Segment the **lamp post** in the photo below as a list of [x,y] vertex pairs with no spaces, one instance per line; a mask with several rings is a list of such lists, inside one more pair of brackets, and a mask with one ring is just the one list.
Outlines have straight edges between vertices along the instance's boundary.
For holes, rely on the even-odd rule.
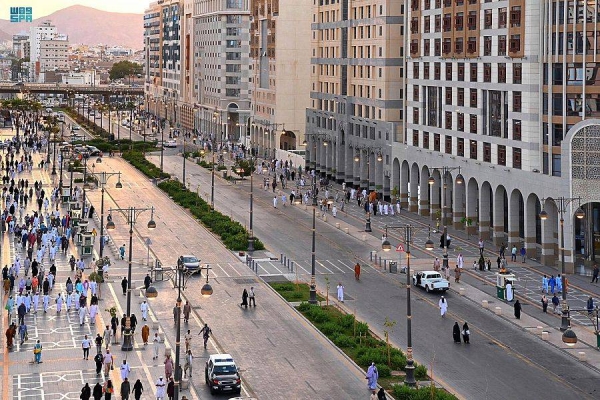
[[[370,147],[364,148],[367,152],[367,196],[371,195],[370,194],[370,154],[374,149]],[[370,213],[367,209],[366,213],[365,230],[367,232],[372,232]],[[376,160],[380,163],[383,159],[381,151],[378,150]],[[354,160],[356,162],[360,162],[360,153],[356,153]],[[359,151],[362,152],[362,150]],[[368,199],[367,202],[368,204]]]
[[118,180],[114,188],[120,189],[123,187],[121,181],[121,172],[103,172],[91,172],[92,176],[95,176],[101,189],[101,209],[100,232],[100,246],[99,257],[101,260],[103,256],[104,242],[104,200],[105,186],[109,178],[113,176],[118,176]]
[[250,161],[251,162],[250,169],[250,195],[249,202],[250,200],[249,209],[249,228],[248,247],[248,251],[252,257],[252,255],[254,248],[253,225],[253,176],[255,168],[256,161],[255,157],[251,154]]
[[[577,219],[583,219],[585,214],[581,207],[581,197],[565,198],[567,197],[554,198],[542,199],[542,207],[546,201],[552,201],[556,205],[560,218],[560,240],[561,262],[561,267],[562,295],[563,305],[561,323],[561,331],[567,331],[570,326],[570,317],[568,312],[567,297],[566,272],[565,260],[564,237],[564,215],[570,205],[576,201],[578,202],[578,207],[574,214]],[[543,207],[539,215],[539,216],[542,221],[546,221],[548,218],[548,214]]]
[[[404,383],[408,386],[416,386],[416,381],[414,375],[414,364],[412,344],[412,321],[411,298],[411,283],[410,260],[410,244],[412,240],[412,232],[415,228],[409,224],[402,226],[385,226],[386,237],[382,244],[383,251],[388,252],[391,250],[391,245],[387,238],[387,232],[388,228],[393,229],[404,229],[405,233],[406,253],[407,258],[406,283],[406,290],[407,300],[406,305],[407,327],[407,352],[406,356],[407,362],[405,369],[406,375]],[[431,250],[433,249],[434,245],[430,238],[426,243],[426,249]]]
[[312,209],[312,232],[311,255],[311,277],[309,293],[309,304],[317,304],[316,289],[316,213],[317,201],[316,172],[313,168],[312,173]]
[[600,323],[599,315],[600,311],[597,305],[592,309],[571,309],[567,306],[566,308],[569,324],[567,328],[563,333],[562,338],[563,343],[564,343],[571,347],[575,345],[578,341],[576,333],[571,329],[570,320],[570,313],[573,312],[586,316],[590,321],[594,327],[594,333],[596,337],[596,347],[600,349],[600,329],[599,321]]
[[184,187],[186,186],[185,181],[186,183],[186,135],[184,131],[183,138],[183,158],[182,177],[182,181],[184,185]]
[[[441,213],[443,229],[442,237],[443,249],[443,259],[442,261],[444,268],[449,268],[447,236],[447,229],[445,213],[446,209],[446,191],[447,187],[446,180],[446,175],[454,170],[458,170],[458,174],[456,177],[456,183],[460,185],[464,183],[464,179],[460,172],[460,167],[450,167],[445,166],[437,168],[432,168],[432,171],[438,170],[441,172],[442,186],[442,209]],[[435,180],[432,175],[428,179],[428,184],[431,188],[434,184]]]
[[[150,210],[151,212],[151,218],[147,225],[148,230],[156,229],[156,223],[153,219],[154,207],[146,208],[131,207],[127,208],[122,208],[110,209],[111,215],[113,211],[119,211],[123,213],[129,226],[129,243],[128,266],[128,274],[127,278],[128,282],[127,289],[127,296],[126,319],[125,329],[123,335],[123,343],[121,349],[123,351],[133,351],[133,344],[131,328],[131,286],[132,264],[133,228],[136,222],[137,218],[142,212]],[[114,219],[108,222],[106,227],[109,231],[115,229]]]

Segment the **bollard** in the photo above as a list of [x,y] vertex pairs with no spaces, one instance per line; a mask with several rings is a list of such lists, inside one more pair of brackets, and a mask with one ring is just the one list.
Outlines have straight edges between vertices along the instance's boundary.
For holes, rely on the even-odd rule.
[[384,260],[384,264],[383,268],[384,266],[384,271],[388,270],[387,269],[387,264],[388,260],[386,260],[388,259]]
[[252,260],[251,265],[251,269],[253,272],[255,268],[255,264],[256,264],[254,260]]
[[339,229],[340,229],[340,223],[336,223],[336,228]]
[[323,217],[323,221],[326,222],[327,222],[327,215],[324,215]]
[[283,264],[283,257],[284,259],[283,253],[280,253],[280,263]]
[[258,274],[259,263],[257,262],[255,266],[255,268],[254,272],[257,274]]
[[502,310],[501,307],[495,307],[495,311],[494,311],[496,315],[500,315],[502,314]]
[[374,256],[374,263],[377,264],[377,259],[378,257],[376,253]]
[[549,332],[545,331],[542,331],[542,335],[541,336],[542,340],[546,340],[546,342],[549,338]]
[[459,288],[459,294],[460,296],[464,296],[465,292],[465,288],[461,288],[463,287]]
[[347,228],[344,228],[346,234],[349,234],[349,228],[345,227]]
[[489,303],[488,300],[482,300],[482,307],[486,309],[489,307]]
[[292,261],[291,264],[291,272],[294,272],[294,261]]
[[382,259],[380,256],[379,261],[379,266],[381,269],[382,265]]
[[287,257],[284,255],[283,258],[283,264],[285,267],[286,263]]
[[537,329],[537,333],[541,335],[543,331],[543,327],[541,326],[537,326],[536,329]]
[[579,360],[580,361],[584,362],[587,361],[586,353],[582,351],[580,351],[577,356]]
[[287,262],[287,267],[289,271],[290,268],[290,260],[288,257]]

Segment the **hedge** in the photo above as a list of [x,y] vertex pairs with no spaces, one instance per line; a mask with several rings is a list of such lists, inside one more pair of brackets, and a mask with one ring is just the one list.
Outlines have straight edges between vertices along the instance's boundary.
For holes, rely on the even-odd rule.
[[152,163],[145,159],[144,155],[137,151],[127,151],[122,154],[123,158],[144,174],[150,178],[155,179],[170,178],[169,174],[162,171]]
[[[233,220],[229,217],[220,213],[215,210],[211,210],[209,204],[206,202],[195,193],[188,190],[182,183],[173,180],[170,180],[159,183],[159,188],[168,194],[176,203],[189,210],[195,218],[201,221],[203,225],[219,236],[227,248],[234,251],[243,251],[247,250],[248,241],[249,235],[247,230],[238,222]],[[254,242],[254,250],[264,250],[264,245],[260,240],[255,237]]]

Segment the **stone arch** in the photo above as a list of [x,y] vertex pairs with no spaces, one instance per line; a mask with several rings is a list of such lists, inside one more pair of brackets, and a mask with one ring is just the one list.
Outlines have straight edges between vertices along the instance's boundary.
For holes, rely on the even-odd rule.
[[428,180],[430,173],[428,166],[422,166],[421,169],[419,184],[419,214],[423,216],[431,216],[430,195]]
[[465,226],[468,235],[475,234],[477,230],[478,220],[478,208],[479,190],[479,186],[475,178],[470,178],[465,184],[465,191],[466,189],[465,198],[465,217],[467,218],[467,222]]
[[543,210],[547,213],[547,219],[541,223],[542,241],[542,256],[541,260],[544,265],[555,265],[557,260],[558,251],[559,229],[558,224],[559,220],[558,215],[558,210],[553,199],[545,199],[544,203],[542,206]]
[[296,150],[297,148],[297,139],[296,134],[292,131],[286,130],[281,133],[279,140],[280,143],[279,148],[283,150]]
[[408,163],[405,159],[401,165],[399,181],[399,190],[400,196],[401,208],[408,209],[409,204],[409,200],[408,195],[409,189],[410,168]]
[[500,246],[502,243],[506,243],[506,232],[508,228],[507,224],[508,212],[508,206],[507,193],[505,188],[502,184],[496,187],[494,192],[493,209],[493,232],[494,242],[496,246]]
[[479,193],[479,208],[478,206],[479,234],[483,240],[488,240],[492,237],[493,219],[494,210],[493,203],[494,198],[491,184],[485,180],[481,185]]
[[401,168],[399,158],[395,157],[392,163],[392,168],[391,191],[391,201],[394,202],[400,199],[401,195]]
[[[449,178],[448,182],[452,182],[452,184],[447,186],[452,189],[452,193],[449,194],[449,198],[451,202],[449,210],[451,214],[451,220],[455,229],[459,229],[464,230],[466,227],[463,219],[466,215],[466,202],[467,182],[463,180],[461,184],[454,177],[451,181]],[[452,176],[448,177],[451,178]]]
[[527,257],[539,259],[541,252],[541,220],[538,215],[541,211],[541,203],[539,197],[534,193],[530,193],[525,202],[524,234],[524,240]]
[[516,245],[518,249],[522,244],[523,239],[525,235],[524,232],[525,205],[522,193],[517,189],[515,189],[511,192],[510,197],[508,211],[508,240],[507,245]]
[[418,164],[413,163],[410,169],[410,179],[408,187],[409,189],[409,205],[408,209],[412,212],[417,212],[419,209],[419,185],[420,173]]
[[[442,190],[441,175],[439,169],[433,169],[427,174],[423,173],[423,182],[427,191],[429,195],[429,201],[430,215],[432,220],[436,221],[436,226],[444,225],[442,218],[441,200],[442,202]],[[433,184],[429,184],[429,179],[433,177]],[[420,188],[423,190],[423,187]]]

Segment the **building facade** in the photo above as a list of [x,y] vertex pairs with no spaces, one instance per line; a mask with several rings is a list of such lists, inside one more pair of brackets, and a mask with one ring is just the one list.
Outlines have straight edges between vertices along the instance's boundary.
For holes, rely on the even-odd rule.
[[30,44],[28,35],[19,34],[17,35],[13,35],[12,41],[13,45],[12,51],[18,59],[25,58],[30,58]]
[[250,138],[251,146],[259,151],[262,156],[278,158],[277,150],[298,150],[304,141],[306,126],[306,109],[310,104],[310,75],[312,2],[308,0],[257,0],[252,3],[252,20],[250,28],[252,120],[250,127]]
[[48,82],[45,75],[49,72],[54,72],[59,71],[67,73],[69,69],[68,53],[69,49],[69,43],[67,35],[56,35],[51,39],[44,39],[39,41],[39,82]]
[[333,178],[351,185],[381,192],[385,197],[389,197],[391,190],[392,145],[402,139],[404,112],[404,3],[388,0],[317,0],[312,7],[312,28],[311,81],[310,104],[306,114],[307,127],[306,154],[308,165]]
[[[597,8],[582,2],[511,0],[504,2],[464,0],[410,0],[407,12],[407,90],[405,144],[394,147],[393,186],[397,187],[402,205],[410,210],[495,241],[526,248],[528,255],[548,264],[555,264],[563,240],[567,264],[571,268],[595,257],[600,243],[598,193],[590,188],[596,186],[600,175],[592,165],[600,162],[597,143],[598,131],[591,119],[598,117],[600,85],[596,79],[599,29]],[[574,217],[580,204],[586,215],[582,221]],[[564,235],[560,234],[560,218],[564,218]],[[539,217],[543,209],[549,218],[543,220]]]
[[245,135],[250,110],[249,83],[250,70],[249,47],[249,38],[250,0],[194,0],[193,16],[194,20],[193,60],[196,101],[196,126],[199,131],[210,136],[219,142],[229,140],[237,142]]

